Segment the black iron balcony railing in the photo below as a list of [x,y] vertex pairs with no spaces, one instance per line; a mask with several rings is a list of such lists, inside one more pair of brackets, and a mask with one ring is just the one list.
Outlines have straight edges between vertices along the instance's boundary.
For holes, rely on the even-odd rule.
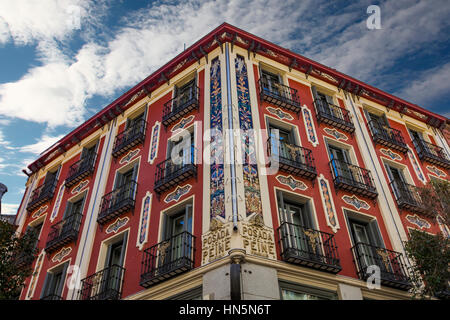
[[102,197],[102,200],[100,206],[100,211],[97,219],[98,223],[102,225],[120,215],[133,209],[135,205],[135,201],[137,189],[138,185],[136,181],[131,181],[115,189]]
[[272,166],[272,162],[278,162],[279,169],[291,174],[292,174],[306,178],[313,181],[317,175],[314,158],[311,150],[306,148],[284,142],[273,137],[270,137],[267,142],[268,153]]
[[425,141],[421,139],[413,139],[413,143],[420,159],[423,161],[440,166],[446,169],[450,169],[450,161],[448,156],[445,150],[440,147]]
[[145,250],[143,255],[141,276],[140,281],[140,285],[147,288],[155,284],[173,277],[190,270],[194,267],[194,262],[195,250],[194,245],[195,241],[195,237],[187,231],[185,231],[155,245]]
[[396,202],[399,208],[414,212],[420,214],[431,217],[432,213],[428,211],[422,200],[419,187],[405,183],[394,180],[390,182],[391,189],[394,194]]
[[97,155],[93,153],[93,155],[88,156],[79,160],[70,166],[69,171],[67,177],[65,181],[65,187],[68,188],[74,185],[94,172]]
[[297,90],[288,86],[277,83],[270,83],[262,78],[258,81],[260,92],[260,97],[261,101],[265,101],[272,104],[293,112],[299,114],[301,110],[301,106],[300,99],[297,93]]
[[284,261],[312,268],[332,273],[338,273],[341,269],[337,246],[333,235],[328,233],[319,231],[309,228],[287,222],[283,222],[278,229],[279,240],[281,251],[281,257]]
[[121,298],[124,278],[125,268],[115,264],[95,273],[82,280],[81,281],[81,288],[79,291],[79,300],[120,300]]
[[318,122],[328,124],[334,127],[345,131],[350,133],[354,132],[355,128],[350,115],[349,111],[344,108],[332,104],[325,101],[321,99],[315,99],[314,104],[316,112]]
[[377,120],[373,120],[368,122],[373,141],[377,144],[393,149],[397,150],[403,153],[408,152],[408,148],[403,137],[403,136],[399,130],[381,124]]
[[60,248],[66,244],[74,241],[77,239],[79,231],[81,225],[82,215],[81,213],[73,213],[56,224],[51,226],[51,231],[49,232],[45,250],[48,254]]
[[61,296],[55,294],[51,294],[46,296],[45,296],[40,299],[41,300],[63,300]]
[[409,290],[411,287],[411,283],[402,254],[397,252],[363,243],[356,243],[356,245],[351,249],[355,259],[358,277],[362,280],[366,281],[373,273],[371,266],[377,266],[380,270],[380,283],[383,285],[403,290]]
[[144,142],[145,138],[146,128],[147,122],[143,119],[137,120],[130,126],[116,136],[114,144],[112,153],[113,157],[117,157],[139,144]]
[[33,191],[30,197],[27,207],[27,211],[32,211],[40,206],[45,203],[49,201],[53,198],[56,187],[57,182],[55,178],[54,180],[50,181],[49,181],[38,187],[34,190]]
[[177,159],[173,160],[172,159],[168,159],[158,164],[156,168],[155,177],[154,191],[159,194],[170,189],[191,178],[192,177],[196,177],[197,173],[197,166],[195,163],[195,155],[196,151],[195,147],[191,146],[188,150],[184,150],[185,154]]
[[378,195],[373,179],[369,170],[365,169],[349,163],[335,159],[334,159],[329,162],[329,164],[333,177],[333,181],[336,189],[340,189],[346,191],[356,194],[364,196],[370,199],[375,199]]
[[181,118],[185,115],[196,109],[198,109],[199,105],[199,88],[193,84],[191,87],[184,89],[182,93],[178,95],[164,104],[162,121],[163,125],[167,127],[167,126]]

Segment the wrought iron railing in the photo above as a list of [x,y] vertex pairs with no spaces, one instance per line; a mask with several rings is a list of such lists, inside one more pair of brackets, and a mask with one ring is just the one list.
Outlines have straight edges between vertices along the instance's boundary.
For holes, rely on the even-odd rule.
[[194,146],[190,146],[190,147],[183,151],[184,155],[175,160],[171,158],[161,162],[156,166],[155,179],[155,183],[154,188],[155,192],[160,193],[165,191],[194,176],[196,176],[197,172],[197,166],[195,163],[195,157],[196,149]]
[[46,202],[52,199],[54,195],[54,190],[55,192],[57,182],[56,178],[49,181],[47,182],[38,187],[34,190],[33,191],[31,195],[27,206],[27,211],[31,211],[35,209]]
[[270,137],[267,142],[268,154],[272,161],[277,161],[281,170],[308,178],[313,179],[317,176],[316,168],[314,158],[311,150],[309,149],[292,144],[286,143],[285,141],[279,140],[273,137]]
[[46,296],[45,296],[40,299],[41,300],[63,300],[61,296],[55,294],[51,294]]
[[294,112],[299,113],[301,109],[300,99],[297,93],[297,90],[288,86],[282,84],[276,83],[270,83],[261,77],[258,82],[260,90],[260,99]]
[[399,151],[403,153],[409,151],[401,131],[382,124],[376,120],[372,120],[368,122],[370,131],[374,142],[382,145]]
[[378,247],[363,243],[356,243],[356,245],[351,249],[353,253],[357,270],[358,277],[363,280],[367,280],[374,272],[375,268],[372,267],[374,266],[378,267],[380,271],[380,280],[381,284],[392,287],[404,290],[409,290],[411,287],[411,283],[402,254],[394,251],[379,247]]
[[334,235],[287,222],[283,222],[278,229],[279,240],[281,252],[281,258],[285,261],[313,268],[333,273],[338,273],[341,269],[337,246],[334,237]]
[[70,187],[74,185],[79,181],[93,173],[95,169],[95,165],[97,156],[97,154],[93,154],[86,157],[82,158],[70,166],[69,171],[67,177],[65,181],[65,186]]
[[63,220],[51,226],[51,230],[48,235],[48,239],[45,247],[46,252],[52,252],[66,244],[73,241],[77,239],[79,231],[81,224],[82,217],[82,213],[77,212],[71,214],[63,219]]
[[112,153],[114,157],[117,157],[140,143],[144,142],[147,123],[146,123],[145,119],[141,119],[134,121],[132,125],[127,128],[116,136],[114,144]]
[[199,88],[193,84],[191,87],[184,89],[182,93],[178,95],[164,104],[162,120],[162,124],[166,126],[182,117],[193,110],[198,108],[199,104]]
[[413,143],[415,147],[419,157],[423,161],[427,161],[427,162],[441,166],[447,169],[450,168],[450,161],[446,151],[442,148],[431,143],[425,141],[421,139],[413,139]]
[[141,274],[140,285],[144,287],[148,287],[162,281],[187,271],[194,267],[195,245],[195,236],[186,231],[173,236],[168,239],[157,244],[145,250],[143,256]]
[[355,129],[349,111],[341,107],[327,102],[321,99],[315,99],[314,104],[318,121],[332,125],[337,128],[344,130],[348,132],[353,132]]
[[91,275],[81,281],[81,288],[79,291],[79,300],[117,300],[121,299],[125,268],[115,264]]
[[103,224],[106,222],[111,220],[125,212],[130,210],[134,208],[137,189],[138,185],[136,181],[133,180],[123,185],[118,187],[112,191],[103,196],[100,206],[100,211],[97,220],[99,224]]
[[329,163],[330,168],[332,173],[334,184],[337,189],[341,189],[371,198],[375,198],[378,194],[370,171],[366,169],[357,166],[337,159],[332,159]]
[[394,180],[390,182],[391,189],[393,192],[396,201],[399,208],[404,209],[429,216],[433,215],[426,207],[422,200],[421,193],[419,188],[413,185]]

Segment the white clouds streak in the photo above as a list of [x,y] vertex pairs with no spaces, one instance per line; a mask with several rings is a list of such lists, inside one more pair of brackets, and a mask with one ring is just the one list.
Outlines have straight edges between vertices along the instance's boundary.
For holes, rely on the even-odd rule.
[[[316,1],[195,1],[166,4],[160,1],[151,6],[126,15],[118,22],[122,25],[109,39],[94,40],[89,37],[75,55],[69,55],[60,50],[56,41],[66,40],[73,31],[63,24],[66,13],[56,9],[57,5],[77,4],[84,8],[82,12],[101,12],[87,5],[91,2],[73,0],[48,1],[49,6],[45,10],[56,14],[54,21],[43,23],[47,13],[41,13],[42,7],[32,14],[40,18],[19,15],[18,22],[11,18],[18,14],[18,4],[7,8],[8,14],[0,14],[0,41],[13,41],[17,43],[28,43],[34,39],[41,39],[38,47],[43,65],[33,68],[17,82],[0,84],[0,115],[48,124],[51,128],[60,125],[75,126],[84,120],[88,100],[95,95],[111,97],[118,90],[135,84],[182,51],[184,43],[188,46],[225,21],[275,43],[293,49],[306,56],[375,85],[382,80],[382,72],[391,66],[405,54],[411,54],[436,41],[442,41],[441,29],[449,24],[450,7],[445,5],[445,1],[431,5],[426,2],[393,0],[384,2],[382,6],[382,30],[369,30],[365,27],[366,9],[370,1],[350,5]],[[99,21],[95,14],[91,14],[93,21]],[[30,8],[38,2],[31,1]],[[85,29],[89,34],[89,23]]]

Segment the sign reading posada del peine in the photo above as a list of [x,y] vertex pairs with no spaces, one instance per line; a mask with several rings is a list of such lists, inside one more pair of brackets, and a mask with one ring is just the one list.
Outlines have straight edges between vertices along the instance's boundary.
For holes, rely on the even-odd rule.
[[225,256],[231,248],[232,224],[224,224],[214,217],[211,222],[211,226],[209,232],[202,235],[202,264],[208,263]]
[[272,259],[276,259],[276,255],[273,229],[269,228],[265,226],[261,215],[256,215],[248,221],[250,222],[242,222],[241,224],[240,233],[242,238],[243,246],[246,250],[248,254],[256,255]]

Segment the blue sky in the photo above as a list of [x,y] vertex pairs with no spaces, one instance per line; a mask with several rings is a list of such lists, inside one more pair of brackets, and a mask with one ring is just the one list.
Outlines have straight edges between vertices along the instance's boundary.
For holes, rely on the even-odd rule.
[[[50,0],[0,0],[0,181],[9,187],[2,201],[2,213],[15,213],[23,195],[26,177],[21,171],[48,147],[184,49],[225,21],[247,31],[440,114],[450,117],[450,6],[447,0],[419,1],[407,0],[369,1],[323,1],[319,0],[275,1],[159,1],[137,0],[124,1]],[[369,30],[366,25],[368,6],[373,4],[381,7],[381,30]]]

